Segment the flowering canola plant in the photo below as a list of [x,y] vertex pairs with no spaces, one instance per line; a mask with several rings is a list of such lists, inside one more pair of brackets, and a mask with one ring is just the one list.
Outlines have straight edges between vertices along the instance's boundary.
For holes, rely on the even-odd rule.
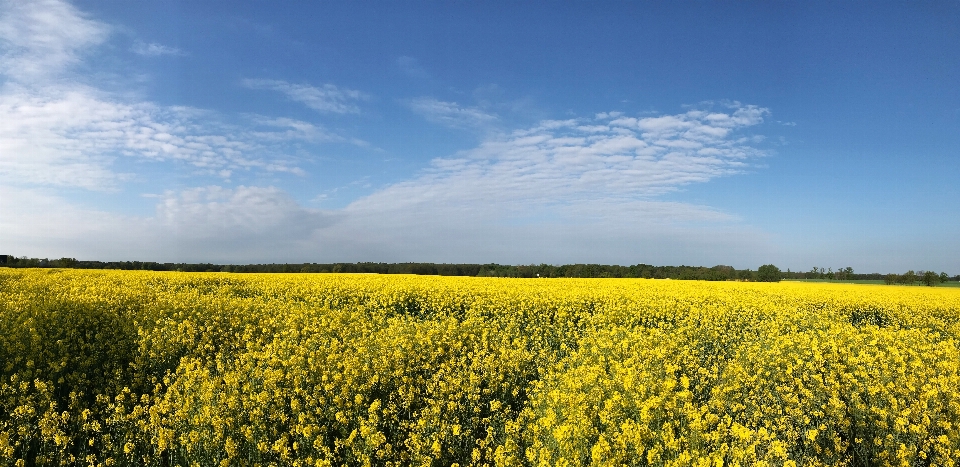
[[232,274],[0,269],[0,465],[397,466],[503,465],[508,466],[651,465],[661,466],[958,465],[960,456],[960,289],[796,283],[727,283],[632,279],[515,279],[327,274],[245,275]]

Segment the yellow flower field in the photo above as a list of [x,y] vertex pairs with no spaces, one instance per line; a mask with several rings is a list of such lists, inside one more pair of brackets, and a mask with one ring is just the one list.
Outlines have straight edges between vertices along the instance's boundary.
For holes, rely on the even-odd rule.
[[960,289],[799,283],[735,283],[629,279],[511,279],[319,274],[262,275],[0,269],[0,465],[400,466],[533,465],[767,465],[958,465],[960,459]]

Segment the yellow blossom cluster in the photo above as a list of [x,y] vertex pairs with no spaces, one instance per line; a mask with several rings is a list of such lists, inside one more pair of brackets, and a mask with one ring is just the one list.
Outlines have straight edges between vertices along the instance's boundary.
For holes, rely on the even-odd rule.
[[958,465],[960,456],[960,290],[803,283],[725,283],[632,279],[515,279],[327,274],[259,275],[0,269],[0,465],[397,466],[501,465],[505,466],[654,465],[659,466]]

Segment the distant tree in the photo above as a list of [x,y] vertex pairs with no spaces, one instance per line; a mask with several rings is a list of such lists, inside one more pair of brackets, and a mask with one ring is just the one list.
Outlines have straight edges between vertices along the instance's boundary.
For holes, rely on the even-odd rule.
[[67,268],[71,268],[75,267],[78,262],[75,258],[64,257],[59,259],[52,261],[54,267]]
[[781,279],[781,271],[776,266],[771,264],[766,264],[768,265],[763,265],[758,268],[756,276],[756,280],[762,282],[779,282]]
[[932,271],[925,271],[921,279],[924,284],[931,287],[935,286],[940,283],[940,276]]
[[913,270],[909,270],[904,274],[900,276],[902,283],[909,285],[915,285],[918,279],[917,275]]
[[949,280],[949,276],[944,272],[941,272],[939,276],[939,279],[941,283],[944,283],[948,281]]
[[884,279],[885,283],[886,284],[891,285],[900,282],[900,277],[898,274],[894,274],[890,273],[892,274],[887,274]]

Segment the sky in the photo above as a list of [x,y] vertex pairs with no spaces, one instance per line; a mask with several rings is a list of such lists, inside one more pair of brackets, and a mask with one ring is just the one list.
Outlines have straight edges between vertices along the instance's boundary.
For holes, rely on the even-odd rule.
[[857,272],[960,271],[960,2],[356,2],[0,0],[0,253],[34,257],[234,264],[273,262],[436,262],[440,263],[725,265],[752,269],[771,262],[784,270],[851,267]]

